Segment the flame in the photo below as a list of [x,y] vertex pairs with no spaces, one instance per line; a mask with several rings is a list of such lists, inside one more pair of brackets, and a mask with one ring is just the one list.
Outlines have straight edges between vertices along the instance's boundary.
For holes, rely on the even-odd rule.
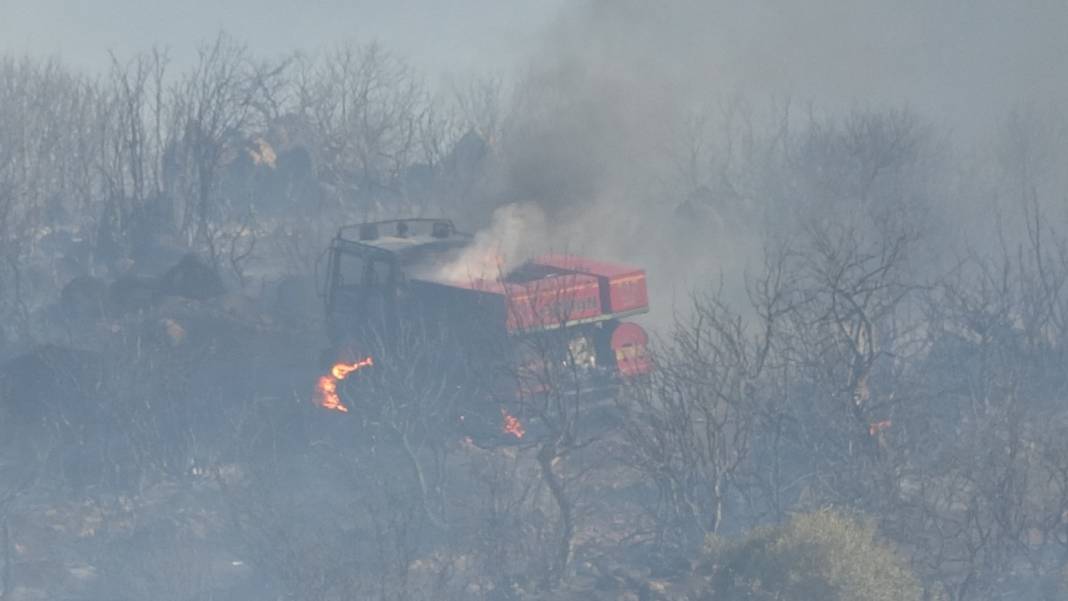
[[340,363],[336,364],[332,367],[331,372],[334,378],[339,381],[345,379],[346,376],[364,367],[371,366],[373,365],[373,360],[371,356],[351,364]]
[[503,419],[503,432],[514,435],[517,439],[521,439],[525,434],[525,430],[519,419],[509,414],[506,410],[502,408],[501,411]]
[[893,422],[889,419],[874,422],[869,425],[869,435],[873,437],[877,435],[881,431],[891,427],[892,423]]
[[262,138],[255,138],[252,142],[247,151],[254,164],[259,165],[265,165],[271,169],[275,169],[277,165],[277,155],[275,151],[267,141]]
[[373,360],[370,356],[354,363],[337,363],[331,369],[330,375],[324,375],[319,378],[317,388],[319,399],[318,404],[325,409],[338,411],[344,413],[350,411],[341,401],[337,389],[337,383],[353,373],[364,367],[373,366]]
[[319,405],[324,408],[330,410],[335,410],[341,412],[348,412],[348,408],[340,402],[340,398],[337,392],[337,380],[330,376],[324,376],[319,377],[317,388],[319,395]]

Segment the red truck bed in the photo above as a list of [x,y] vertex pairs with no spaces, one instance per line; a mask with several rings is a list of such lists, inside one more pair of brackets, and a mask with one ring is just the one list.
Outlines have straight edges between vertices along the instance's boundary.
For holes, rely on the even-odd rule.
[[646,311],[648,307],[645,272],[638,268],[565,256],[545,256],[531,261],[512,274],[523,274],[504,282],[488,279],[474,279],[463,281],[435,281],[436,284],[477,293],[482,301],[506,306],[506,325],[509,332],[517,332],[554,328],[617,318]]
[[587,275],[598,278],[601,289],[601,302],[604,312],[608,314],[627,314],[644,311],[648,308],[648,298],[645,272],[641,269],[625,265],[599,261],[564,255],[549,255],[535,258],[531,263],[571,273]]
[[502,283],[498,281],[482,279],[459,281],[436,282],[446,286],[478,293],[490,302],[504,306],[506,310],[506,327],[511,332],[545,329],[569,325],[573,323],[593,320],[602,314],[599,283],[596,277],[577,274],[564,274],[521,283]]

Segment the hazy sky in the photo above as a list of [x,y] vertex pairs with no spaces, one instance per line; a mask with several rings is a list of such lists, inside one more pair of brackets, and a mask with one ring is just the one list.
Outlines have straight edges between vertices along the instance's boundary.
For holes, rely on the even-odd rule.
[[260,55],[327,46],[346,39],[365,41],[377,39],[393,51],[403,55],[429,74],[489,69],[504,70],[512,66],[531,44],[535,35],[558,10],[561,0],[183,0],[0,0],[0,52],[57,55],[78,67],[98,68],[107,64],[109,49],[124,57],[157,44],[169,47],[179,65],[189,60],[198,41],[213,37],[222,28]]
[[655,71],[706,96],[742,91],[757,97],[788,95],[838,109],[851,103],[909,105],[953,124],[984,123],[1017,102],[1068,102],[1068,0],[749,0],[375,0],[0,0],[0,52],[56,55],[77,68],[97,69],[107,65],[109,49],[124,57],[158,44],[169,48],[178,68],[189,64],[196,45],[224,29],[261,56],[328,47],[343,40],[380,41],[388,49],[408,59],[435,82],[439,75],[462,75],[489,70],[514,74],[516,67],[551,62],[556,55],[576,57],[596,69],[621,68],[640,81]]

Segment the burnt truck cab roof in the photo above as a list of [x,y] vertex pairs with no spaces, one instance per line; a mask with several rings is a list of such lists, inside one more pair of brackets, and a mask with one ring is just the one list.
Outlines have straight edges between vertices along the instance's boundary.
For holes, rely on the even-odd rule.
[[328,329],[331,336],[343,335],[361,324],[374,322],[376,318],[394,318],[398,287],[413,273],[417,273],[452,260],[471,243],[473,236],[457,230],[450,219],[413,218],[385,220],[342,226],[330,244],[325,282],[325,305]]
[[443,219],[416,218],[378,221],[340,227],[333,244],[344,252],[361,256],[374,256],[398,261],[402,265],[413,264],[428,255],[445,253],[465,247],[472,241],[472,235],[457,231],[451,220]]
[[473,236],[457,231],[451,220],[418,218],[379,221],[341,227],[330,245],[326,287],[327,313],[347,309],[333,300],[344,288],[389,286],[397,284],[408,272],[420,272],[454,259],[471,243]]

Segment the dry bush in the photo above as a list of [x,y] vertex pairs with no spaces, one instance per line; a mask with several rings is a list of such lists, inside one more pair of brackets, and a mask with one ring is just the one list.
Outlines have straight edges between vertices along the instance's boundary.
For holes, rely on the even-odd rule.
[[744,538],[734,541],[712,541],[708,546],[705,563],[700,569],[707,578],[708,588],[703,592],[702,599],[764,601],[908,601],[920,599],[920,586],[904,559],[892,548],[878,541],[873,526],[830,511],[797,515],[781,526],[757,529]]

